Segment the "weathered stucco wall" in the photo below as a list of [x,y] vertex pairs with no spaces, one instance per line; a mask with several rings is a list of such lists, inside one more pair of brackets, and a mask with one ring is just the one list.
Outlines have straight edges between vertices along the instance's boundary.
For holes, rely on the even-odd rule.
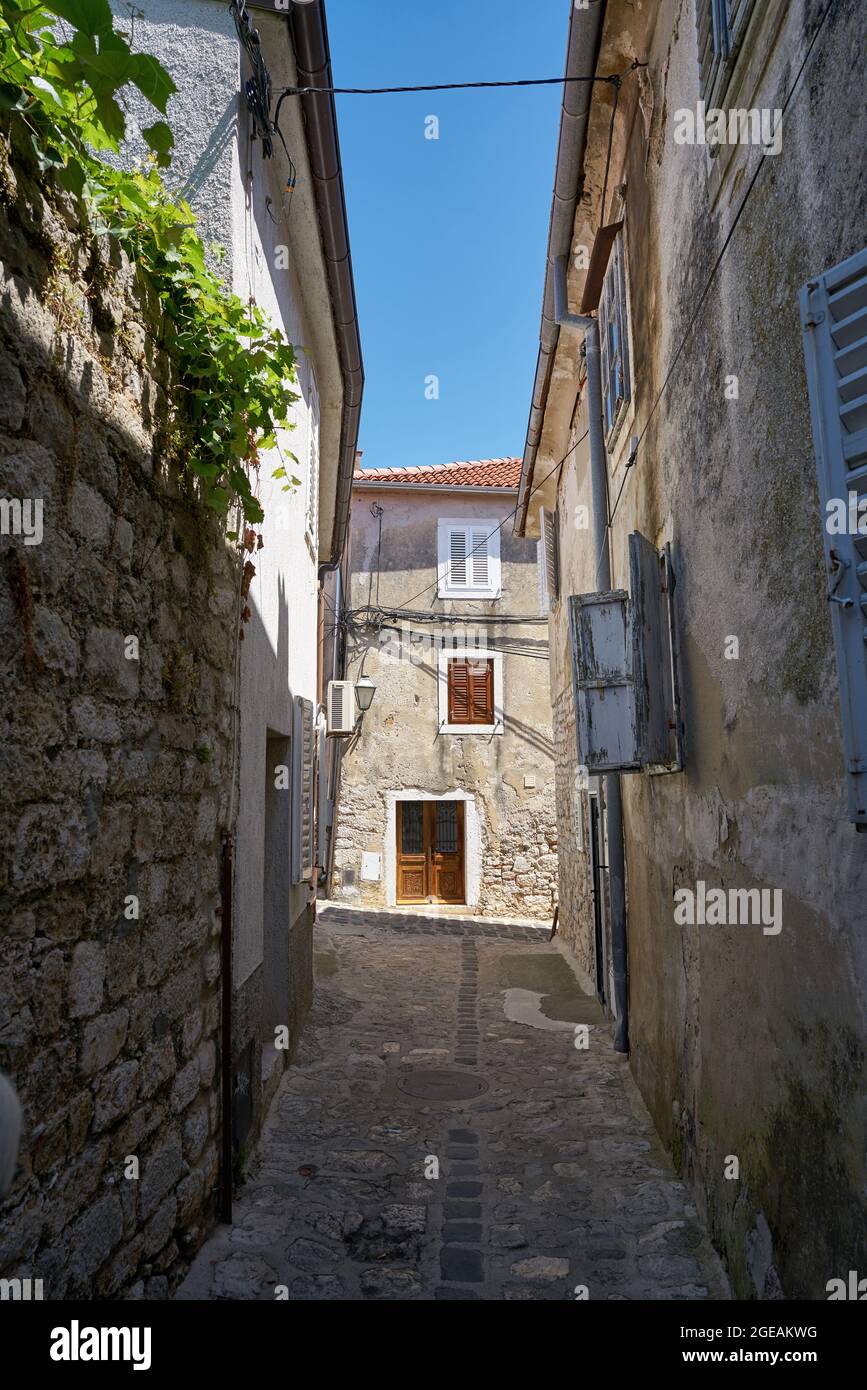
[[[836,263],[864,245],[865,214],[863,93],[845,75],[864,36],[856,0],[835,5],[784,123],[782,152],[766,161],[688,345],[650,423],[614,521],[613,585],[628,588],[627,536],[634,529],[674,547],[687,763],[682,775],[624,775],[632,1067],[661,1133],[694,1189],[727,1261],[736,1297],[824,1298],[827,1280],[865,1267],[865,1038],[867,842],[847,820],[837,686],[821,550],[821,534],[797,295],[810,274]],[[640,110],[627,102],[609,186],[624,184],[635,410],[615,457],[609,491],[619,493],[630,435],[644,426],[753,168],[756,151],[740,148],[717,189],[706,148],[673,143],[673,114],[700,99],[693,0],[662,3],[646,51],[632,6],[611,5],[599,71],[620,71],[636,52],[650,61]],[[817,3],[766,7],[779,32],[757,40],[756,61],[735,105],[780,107],[820,15]],[[718,885],[782,890],[782,931],[774,937],[757,926],[677,926],[673,917],[675,888]],[[589,540],[574,529],[574,505],[588,502],[586,445],[561,479],[559,501],[566,593],[594,590]],[[576,226],[587,223],[602,180],[608,114],[603,110],[591,142],[585,197]],[[566,604],[552,623],[552,687],[556,709],[570,680]],[[591,957],[592,919],[576,891],[568,898],[578,915],[565,930],[583,957]],[[723,1176],[727,1155],[740,1158],[740,1178]],[[729,375],[738,377],[738,399],[725,398]],[[740,639],[737,660],[725,656],[729,636]]]
[[[240,90],[247,73],[231,13],[223,0],[142,0],[135,23],[135,46],[156,55],[174,75],[178,90],[168,105],[176,145],[167,181],[191,202],[206,246],[222,248],[216,266],[244,303],[251,298],[296,348],[298,399],[290,411],[292,430],[279,432],[279,449],[263,452],[256,487],[265,515],[262,547],[249,557],[255,568],[247,601],[251,611],[240,654],[239,784],[233,907],[233,1050],[236,1145],[247,1151],[257,1134],[273,1088],[298,1039],[312,996],[312,891],[308,884],[291,885],[287,871],[291,815],[275,833],[266,813],[274,789],[275,759],[292,761],[293,696],[317,700],[317,558],[320,547],[330,547],[343,389],[299,103],[283,103],[280,125],[297,166],[298,187],[287,193],[285,155],[278,139],[271,159],[265,159]],[[275,93],[297,80],[285,13],[251,11]],[[128,155],[140,157],[144,148],[138,128],[152,117],[145,101],[131,92]],[[320,415],[314,470],[310,468],[313,387],[318,390]],[[272,472],[286,462],[301,484],[288,492]],[[316,487],[319,510],[307,535],[308,488]],[[292,1046],[274,1050],[274,1028],[288,1026]]]
[[133,1288],[148,1298],[165,1297],[213,1218],[218,1175],[219,917],[220,832],[228,817],[238,575],[217,523],[202,514],[165,460],[161,434],[171,393],[170,367],[160,348],[161,317],[128,263],[113,253],[110,238],[84,239],[68,199],[44,199],[18,145],[13,176],[4,148],[0,156],[0,332],[0,489],[5,497],[43,500],[44,535],[38,545],[4,534],[0,598],[5,776],[8,790],[0,817],[0,1065],[18,1088],[25,1116],[19,1175],[0,1213],[0,1275],[44,1279],[44,1298],[110,1296]]
[[[532,618],[538,615],[536,546],[504,532],[502,539],[502,599],[498,602],[441,600],[436,597],[437,517],[500,519],[514,506],[513,495],[463,496],[456,491],[408,493],[364,488],[353,497],[349,602],[356,609],[373,602],[385,608],[399,607],[423,590],[427,592],[408,606],[438,615],[435,623],[395,623],[351,634],[347,675],[351,680],[362,669],[378,685],[374,704],[363,720],[360,737],[343,758],[335,859],[335,895],[353,903],[376,906],[393,904],[385,869],[394,860],[387,794],[411,789],[437,797],[459,790],[472,798],[478,838],[467,837],[468,905],[481,914],[551,918],[556,897],[557,868],[551,716],[548,688],[547,636],[545,623],[498,624],[498,612]],[[439,732],[436,633],[472,640],[503,655],[504,734],[457,735]],[[381,854],[384,874],[378,882],[361,879],[361,852]],[[472,628],[449,620],[456,613],[471,613],[477,619]],[[382,548],[378,557],[379,520],[371,514],[371,504],[382,506]]]

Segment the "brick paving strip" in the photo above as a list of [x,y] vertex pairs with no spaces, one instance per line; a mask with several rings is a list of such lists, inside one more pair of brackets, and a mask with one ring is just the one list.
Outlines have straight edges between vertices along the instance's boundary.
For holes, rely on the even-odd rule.
[[[295,1061],[281,1082],[258,1149],[236,1200],[234,1225],[219,1228],[204,1245],[176,1297],[183,1299],[398,1300],[574,1300],[585,1285],[590,1299],[717,1299],[730,1297],[725,1277],[682,1184],[675,1178],[623,1060],[615,1054],[594,1002],[582,993],[563,953],[539,931],[520,925],[328,910],[316,928],[316,1001]],[[575,1024],[589,1024],[589,1049],[574,1047]],[[466,1098],[444,1098],[456,1076]]]

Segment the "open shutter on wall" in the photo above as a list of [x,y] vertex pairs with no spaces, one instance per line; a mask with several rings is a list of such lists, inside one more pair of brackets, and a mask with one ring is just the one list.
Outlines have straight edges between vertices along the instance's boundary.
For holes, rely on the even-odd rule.
[[676,771],[682,768],[680,717],[673,602],[673,574],[668,545],[661,553],[639,532],[629,535],[630,597],[630,620],[636,707],[636,723],[639,736],[641,763],[644,770],[663,772]]
[[292,833],[292,881],[296,883],[311,877],[314,861],[314,731],[312,702],[302,697],[295,697],[293,752],[293,783],[294,787]]
[[649,773],[680,771],[683,765],[673,601],[674,580],[669,548],[660,553],[640,532],[629,535],[630,594],[619,590],[570,597],[578,761],[591,773],[644,770]]
[[570,597],[570,610],[578,760],[591,773],[635,769],[641,765],[635,718],[635,700],[633,680],[633,655],[628,622],[628,595],[623,589]]
[[550,605],[556,602],[559,596],[559,554],[558,531],[558,515],[556,510],[552,511],[540,508],[541,536],[545,557],[545,569],[547,594]]
[[861,832],[867,832],[867,252],[867,248],[804,285],[800,298],[813,435],[816,458],[830,610],[839,682],[843,741],[848,785],[849,817]]

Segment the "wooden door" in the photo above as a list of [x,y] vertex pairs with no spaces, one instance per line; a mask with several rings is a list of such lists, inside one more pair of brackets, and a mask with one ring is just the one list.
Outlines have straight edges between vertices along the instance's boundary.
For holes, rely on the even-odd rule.
[[444,801],[432,802],[405,801],[397,803],[397,901],[406,903],[431,902],[460,903],[464,901],[464,804],[459,801]]
[[427,902],[429,892],[428,857],[425,808],[428,803],[416,801],[402,801],[397,803],[397,902]]
[[428,803],[431,823],[430,852],[431,878],[431,894],[434,901],[448,903],[460,903],[464,901],[464,802],[451,800]]

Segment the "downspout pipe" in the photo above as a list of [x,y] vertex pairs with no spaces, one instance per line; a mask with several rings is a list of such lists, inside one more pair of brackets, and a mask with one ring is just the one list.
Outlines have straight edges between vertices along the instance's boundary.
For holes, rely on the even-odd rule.
[[[574,232],[575,217],[583,180],[583,164],[592,91],[584,82],[568,81],[564,85],[550,220],[539,346],[525,446],[518,503],[513,529],[516,535],[524,535],[538,449],[540,444],[547,400],[561,325],[566,324],[565,271]],[[596,72],[606,5],[604,0],[588,9],[571,8],[564,77],[572,78]],[[555,296],[561,295],[559,315],[555,307]],[[557,271],[557,262],[562,260],[562,271]]]
[[[614,772],[605,775],[605,792],[607,816],[614,1020],[615,1024],[614,1045],[616,1051],[626,1054],[629,1050],[628,1005],[628,974],[625,861],[620,773]],[[591,530],[596,571],[595,588],[603,592],[612,588],[611,573],[610,534],[608,526],[608,461],[604,438],[600,346],[597,320],[592,320],[584,340],[587,376],[588,435],[591,490]]]

